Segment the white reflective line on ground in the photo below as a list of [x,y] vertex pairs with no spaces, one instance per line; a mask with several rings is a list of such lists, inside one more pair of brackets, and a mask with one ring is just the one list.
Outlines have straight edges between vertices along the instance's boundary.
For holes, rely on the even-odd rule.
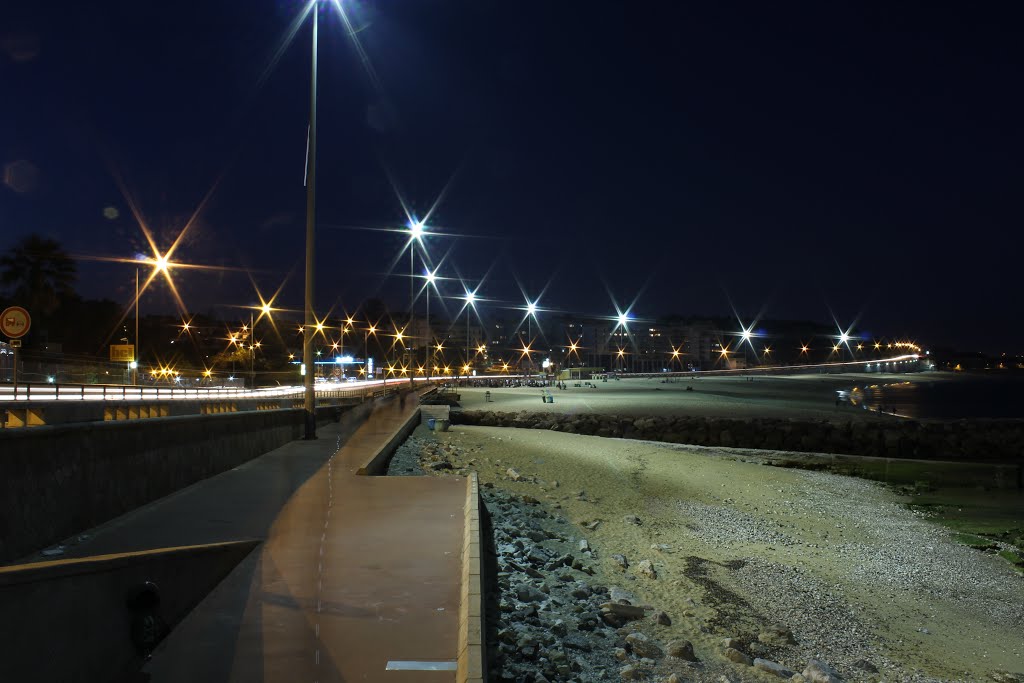
[[457,663],[454,659],[444,661],[387,661],[386,670],[397,671],[453,671],[457,670]]

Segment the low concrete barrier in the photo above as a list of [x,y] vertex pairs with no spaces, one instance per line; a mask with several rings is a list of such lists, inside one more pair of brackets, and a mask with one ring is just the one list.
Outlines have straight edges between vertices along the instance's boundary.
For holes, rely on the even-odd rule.
[[[411,433],[420,422],[420,414],[421,410],[417,410],[410,418],[393,433],[381,449],[371,455],[364,464],[359,467],[356,474],[364,476],[368,475],[375,476],[384,474],[391,457],[397,449]],[[416,392],[419,397],[433,392],[434,388],[427,388]],[[405,400],[403,395],[393,400]]]
[[[302,436],[303,410],[288,409],[84,423],[0,431],[0,562],[10,562],[206,478],[232,468]],[[317,408],[319,422],[336,421],[346,407]],[[369,411],[369,402],[354,409]]]
[[[154,398],[139,400],[57,400],[0,403],[0,426],[10,429],[89,422],[148,419],[158,417],[167,417],[222,413],[303,408],[302,397],[249,397],[229,396],[204,399],[164,399]],[[321,397],[317,399],[318,406],[354,405],[369,398],[360,396],[352,397]]]
[[463,546],[457,665],[457,683],[482,683],[486,680],[484,595],[483,589],[480,499],[477,473],[473,472],[467,479],[467,495],[465,507],[464,539]]
[[146,653],[258,545],[257,541],[242,541],[146,551],[0,567],[0,677],[5,681],[59,681],[67,683],[126,680],[140,668]]

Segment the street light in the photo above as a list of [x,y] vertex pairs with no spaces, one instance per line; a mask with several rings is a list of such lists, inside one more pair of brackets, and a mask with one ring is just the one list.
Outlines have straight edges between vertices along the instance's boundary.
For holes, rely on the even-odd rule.
[[468,364],[470,351],[470,309],[472,306],[475,310],[475,292],[469,291],[467,290],[465,295],[466,305],[466,337],[465,342],[466,348],[466,352],[465,356]]
[[367,368],[368,373],[369,350],[368,352],[368,335],[373,334],[376,338],[376,328],[374,325],[370,324],[368,328],[364,332],[364,368]]
[[436,278],[436,270],[432,272],[429,269],[425,271],[426,287],[426,313],[427,343],[425,363],[428,368],[428,373],[432,362],[431,350],[432,344],[432,329],[430,323],[430,289],[435,286]]
[[409,326],[411,329],[413,323],[414,315],[414,257],[416,244],[421,241],[426,230],[425,226],[423,221],[414,220],[410,220],[408,224],[408,229],[410,236],[409,244],[410,260],[410,269],[409,273],[410,291]]
[[[318,23],[318,9],[319,0],[314,0],[312,11],[313,16],[312,37],[310,105],[307,151],[306,182],[307,195],[306,200],[305,284],[304,301],[304,327],[309,330],[315,323],[313,311],[314,299],[315,239],[316,195],[317,73]],[[316,426],[313,366],[313,334],[305,334],[303,338],[303,364],[305,368],[304,389],[305,440],[316,439]]]

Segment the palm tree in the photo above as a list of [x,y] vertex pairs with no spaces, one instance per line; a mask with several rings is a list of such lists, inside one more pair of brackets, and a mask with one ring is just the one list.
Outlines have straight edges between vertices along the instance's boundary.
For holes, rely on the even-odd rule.
[[61,300],[75,294],[73,285],[76,280],[76,265],[57,241],[34,234],[21,239],[7,254],[0,258],[0,283],[11,295],[14,302],[27,308],[32,314],[51,315],[60,305]]

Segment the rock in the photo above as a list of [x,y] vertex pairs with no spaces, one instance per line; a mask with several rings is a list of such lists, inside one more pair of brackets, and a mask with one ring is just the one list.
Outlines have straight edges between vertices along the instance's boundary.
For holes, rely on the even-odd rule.
[[666,626],[670,626],[672,623],[671,619],[667,613],[659,610],[652,615],[653,620],[660,625]]
[[802,674],[796,673],[789,679],[790,683],[807,683],[807,680]]
[[738,649],[741,645],[741,641],[737,639],[733,638],[726,638],[722,640],[722,647],[727,649],[730,648]]
[[642,575],[650,579],[657,579],[657,574],[650,560],[642,560],[637,566],[637,572]]
[[637,598],[633,594],[618,587],[611,587],[609,590],[609,597],[612,602],[619,602],[626,601],[627,604],[633,604],[637,602]]
[[620,677],[625,680],[635,680],[645,678],[647,671],[642,667],[635,665],[627,665],[619,670]]
[[827,664],[819,660],[812,659],[808,661],[803,673],[804,678],[811,683],[841,683],[841,678],[838,673]]
[[627,559],[624,555],[620,554],[615,554],[610,557],[619,567],[623,571],[629,567],[629,564]]
[[510,467],[506,471],[507,476],[514,481],[519,481],[522,479],[522,475],[515,469]]
[[671,551],[671,547],[667,544],[651,544],[650,549],[658,551],[663,553]]
[[627,651],[623,648],[615,648],[613,651],[615,658],[620,661],[625,661],[628,657]]
[[879,672],[878,668],[869,661],[864,659],[860,659],[852,664],[853,667],[870,673],[877,673]]
[[587,530],[596,530],[601,523],[601,521],[599,520],[594,520],[586,525]]
[[683,683],[683,679],[681,679],[676,673],[672,673],[669,677],[665,679],[665,683]]
[[626,636],[625,640],[631,647],[634,655],[642,658],[659,659],[663,657],[664,653],[660,647],[654,642],[649,639],[643,634],[638,632],[634,632]]
[[635,526],[640,526],[642,523],[639,517],[635,515],[630,514],[623,517],[623,521],[628,524],[637,525]]
[[622,618],[630,620],[641,619],[644,617],[645,611],[643,607],[613,602],[601,603],[601,611],[610,613]]
[[753,663],[753,667],[779,677],[788,679],[794,675],[794,673],[776,662],[760,658],[756,658]]
[[772,625],[760,632],[758,636],[759,641],[768,645],[781,646],[796,644],[792,632],[786,627],[779,625]]
[[516,597],[522,602],[541,602],[547,598],[546,594],[532,586],[525,584],[521,584],[516,587]]
[[590,550],[589,542],[585,539],[579,541],[579,552],[585,552]]
[[689,661],[698,661],[694,653],[692,644],[686,640],[674,640],[667,643],[667,651],[670,656]]
[[443,461],[433,462],[428,465],[428,469],[436,471],[453,469],[453,464],[445,460],[441,460]]
[[592,595],[592,590],[584,584],[577,587],[572,590],[571,596],[579,600],[584,600],[588,598]]
[[723,653],[726,658],[734,662],[748,666],[753,666],[753,660],[746,654],[734,648],[728,648]]

